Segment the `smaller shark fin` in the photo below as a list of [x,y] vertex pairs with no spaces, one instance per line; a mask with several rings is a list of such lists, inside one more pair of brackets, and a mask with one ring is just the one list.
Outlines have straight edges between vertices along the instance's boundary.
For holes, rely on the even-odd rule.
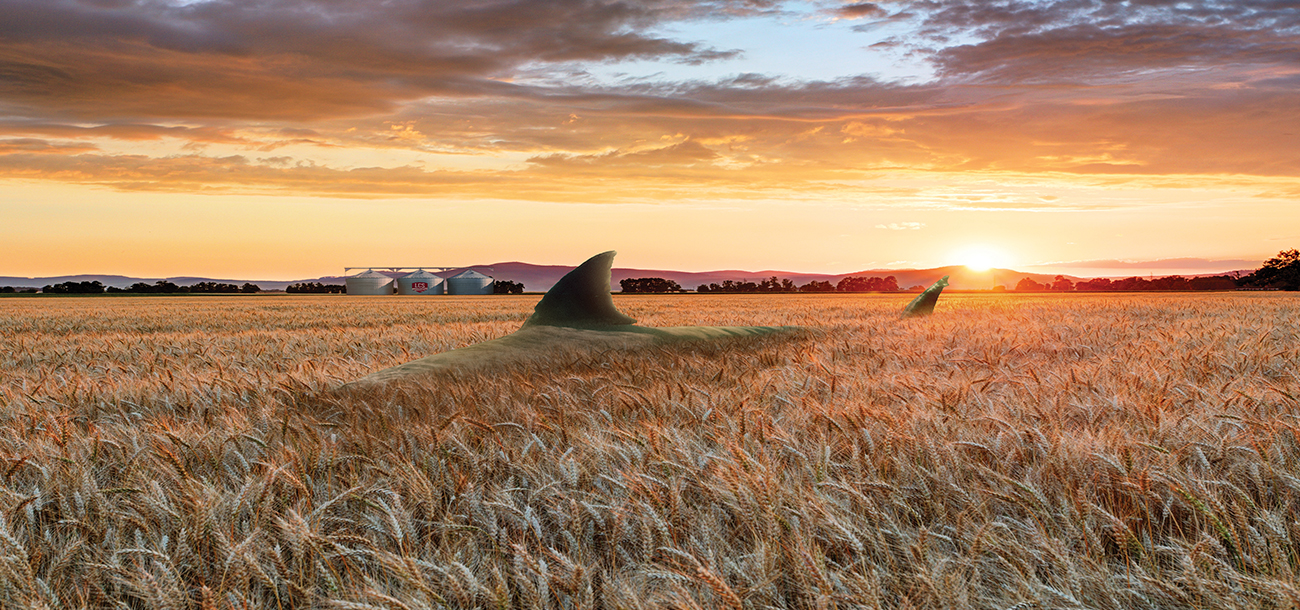
[[934,308],[943,289],[949,285],[948,280],[949,276],[945,275],[915,298],[905,309],[903,313],[903,317],[923,316],[933,313]]
[[525,322],[524,326],[593,327],[631,325],[635,323],[634,319],[618,311],[613,304],[610,285],[612,263],[616,252],[608,251],[592,257],[564,276],[547,292],[537,304],[531,317]]

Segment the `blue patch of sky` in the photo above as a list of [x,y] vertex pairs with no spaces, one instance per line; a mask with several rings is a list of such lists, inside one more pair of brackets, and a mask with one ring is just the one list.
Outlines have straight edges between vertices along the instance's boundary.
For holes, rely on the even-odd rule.
[[652,61],[640,60],[581,66],[597,82],[612,83],[634,81],[721,81],[745,74],[758,74],[784,81],[831,81],[843,78],[866,76],[879,80],[912,84],[929,81],[936,75],[923,56],[913,53],[906,38],[914,23],[859,20],[831,20],[826,13],[811,11],[796,12],[788,10],[777,14],[756,15],[716,20],[678,22],[646,33],[684,42],[692,42],[720,51],[737,51],[736,56],[691,64],[669,58]]

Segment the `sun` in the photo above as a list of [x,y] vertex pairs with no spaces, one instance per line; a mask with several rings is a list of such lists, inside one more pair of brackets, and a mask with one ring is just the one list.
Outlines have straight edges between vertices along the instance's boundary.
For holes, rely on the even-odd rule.
[[978,272],[985,272],[994,267],[1006,265],[1008,258],[1005,252],[997,248],[983,244],[968,246],[956,252],[954,256],[955,260],[969,269]]

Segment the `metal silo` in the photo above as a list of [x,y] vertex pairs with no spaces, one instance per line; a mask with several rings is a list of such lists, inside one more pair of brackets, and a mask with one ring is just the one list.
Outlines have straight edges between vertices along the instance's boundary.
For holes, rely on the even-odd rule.
[[397,292],[401,295],[440,295],[445,293],[446,285],[442,277],[421,269],[397,279]]
[[448,293],[454,295],[480,295],[493,293],[493,278],[471,270],[468,270],[446,279]]
[[388,276],[375,270],[368,270],[345,278],[346,293],[350,295],[393,295],[394,280]]

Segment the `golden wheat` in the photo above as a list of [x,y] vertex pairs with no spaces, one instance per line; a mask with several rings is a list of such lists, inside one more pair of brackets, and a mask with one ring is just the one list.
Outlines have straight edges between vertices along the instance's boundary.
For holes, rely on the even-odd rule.
[[429,387],[362,396],[331,393],[341,382],[424,355],[503,335],[518,327],[536,298],[178,297],[2,299],[0,312],[0,607],[27,608],[1085,608],[1294,608],[1300,605],[1300,320],[1300,300],[1278,294],[945,297],[932,318],[899,320],[907,296],[619,296],[617,305],[644,324],[793,324],[819,329],[793,336],[628,352],[574,353],[508,371],[432,380]]

